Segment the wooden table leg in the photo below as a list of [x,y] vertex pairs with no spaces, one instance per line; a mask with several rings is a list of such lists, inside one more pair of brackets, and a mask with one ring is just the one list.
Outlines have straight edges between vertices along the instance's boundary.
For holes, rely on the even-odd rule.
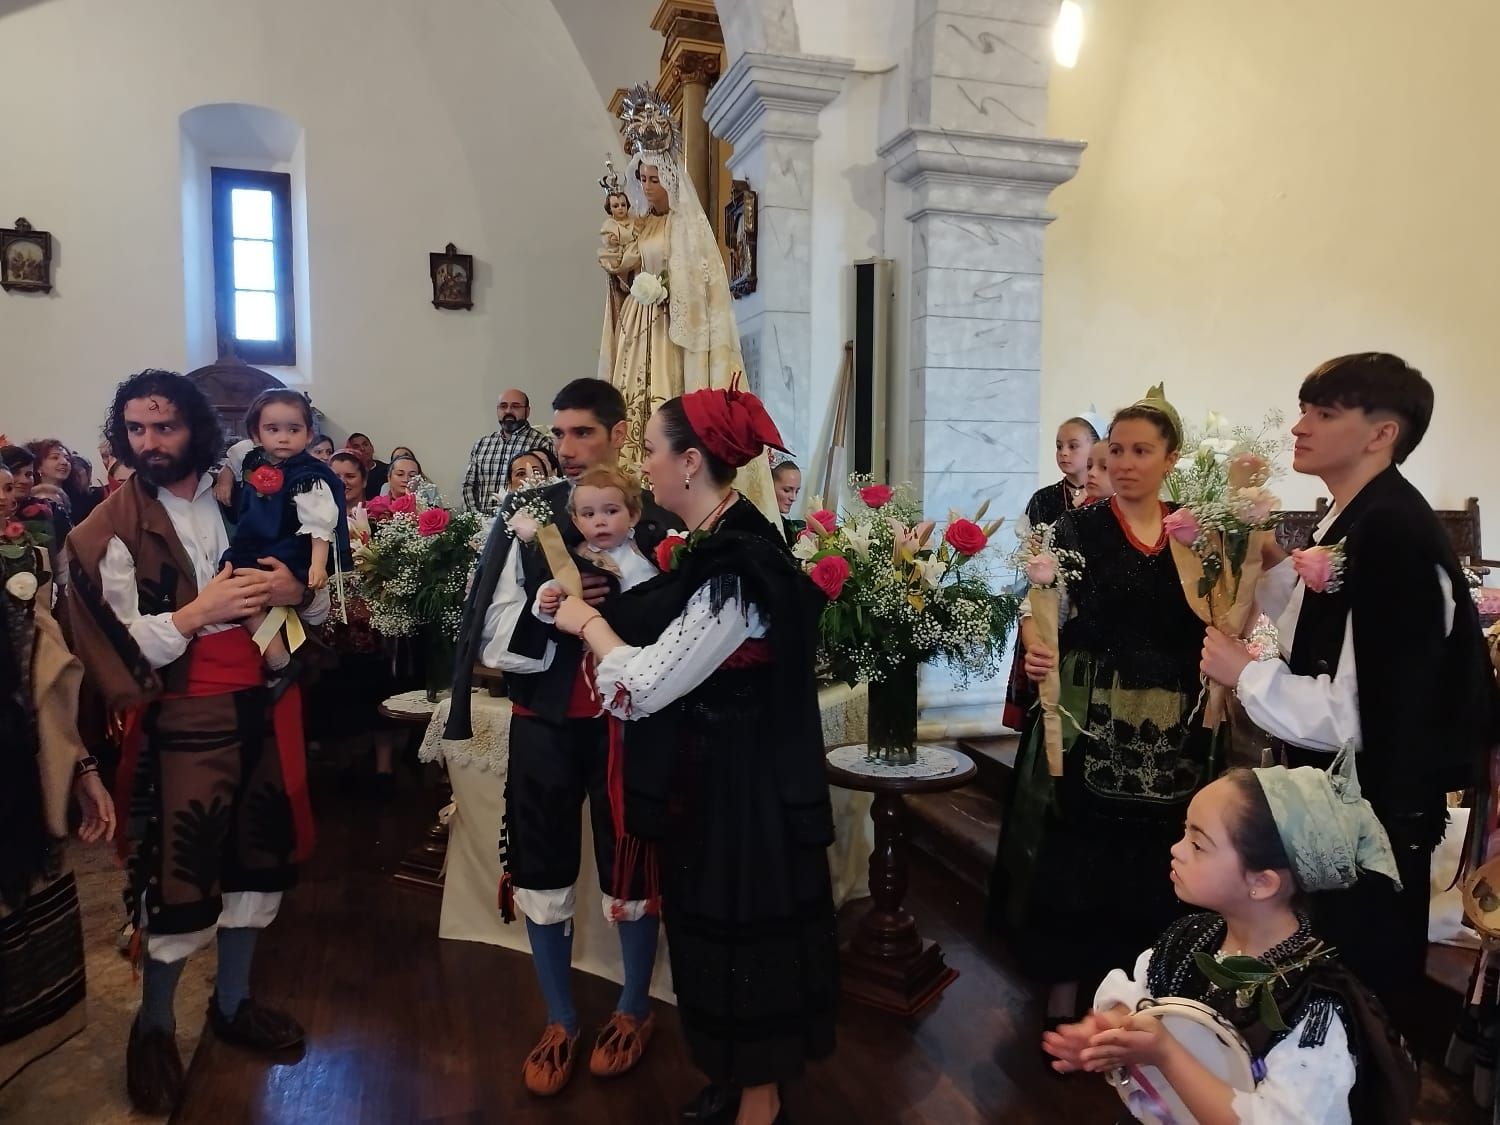
[[946,965],[937,942],[920,938],[914,917],[903,907],[908,881],[908,839],[906,806],[900,793],[880,792],[874,795],[871,813],[875,842],[868,866],[872,905],[860,921],[856,934],[843,951],[843,989],[847,996],[899,1014],[912,1015],[933,1001],[959,974]]

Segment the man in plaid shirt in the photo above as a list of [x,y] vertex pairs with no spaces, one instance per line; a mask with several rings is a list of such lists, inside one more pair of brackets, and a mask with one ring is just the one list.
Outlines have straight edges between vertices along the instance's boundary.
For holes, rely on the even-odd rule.
[[493,511],[496,503],[494,497],[508,488],[506,474],[511,461],[520,454],[544,447],[550,452],[554,449],[553,438],[529,425],[529,397],[518,388],[504,390],[497,403],[497,430],[478,439],[473,446],[462,486],[462,497],[466,508],[487,513]]

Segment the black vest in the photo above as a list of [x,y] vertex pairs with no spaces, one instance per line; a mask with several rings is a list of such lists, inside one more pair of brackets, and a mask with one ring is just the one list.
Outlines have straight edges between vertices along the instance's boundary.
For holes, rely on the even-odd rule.
[[[1343,544],[1345,552],[1344,580],[1336,592],[1305,591],[1288,665],[1298,676],[1338,675],[1346,630],[1352,614],[1362,745],[1358,766],[1363,790],[1381,817],[1443,816],[1443,793],[1473,785],[1496,730],[1497,695],[1468,583],[1444,529],[1422,495],[1393,466],[1370,481],[1337,515],[1318,545]],[[1436,573],[1440,568],[1452,586],[1453,626],[1445,637]]]
[[[548,640],[556,641],[555,656],[546,671],[531,674],[507,673],[505,679],[509,698],[552,723],[564,722],[582,652],[582,641],[538,620],[529,610],[541,585],[551,577],[540,548],[523,545],[522,571],[528,601],[511,641],[510,650],[521,656],[541,658]],[[443,737],[454,740],[472,738],[471,697],[473,665],[478,662],[485,615],[492,601],[509,551],[517,548],[504,522],[518,507],[522,496],[513,493],[501,508],[485,548],[466,602],[455,654],[454,677],[450,710]],[[636,526],[636,541],[643,554],[652,559],[655,547],[678,521],[645,493],[642,515]],[[551,503],[556,524],[570,550],[583,541],[567,509],[572,487],[565,481],[544,488],[539,494]],[[611,583],[611,595],[618,593],[618,579],[575,557],[580,573],[601,575]]]

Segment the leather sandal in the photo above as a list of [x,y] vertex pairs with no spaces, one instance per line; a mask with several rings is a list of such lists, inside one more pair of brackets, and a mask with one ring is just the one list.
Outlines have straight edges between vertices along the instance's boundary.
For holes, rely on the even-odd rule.
[[616,1077],[629,1072],[639,1063],[654,1032],[654,1015],[649,1015],[642,1021],[624,1012],[616,1011],[598,1035],[591,1058],[590,1071],[595,1077],[604,1078]]
[[561,1024],[548,1024],[537,1044],[528,1055],[523,1066],[523,1078],[526,1088],[534,1095],[548,1097],[558,1094],[571,1078],[576,1060],[577,1033],[570,1036]]

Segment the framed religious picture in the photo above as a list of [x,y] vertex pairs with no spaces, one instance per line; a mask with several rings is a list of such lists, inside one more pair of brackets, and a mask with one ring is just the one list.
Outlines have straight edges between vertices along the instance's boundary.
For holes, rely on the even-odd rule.
[[17,218],[14,229],[0,229],[0,286],[6,291],[16,290],[50,292],[51,282],[52,239],[49,232],[34,230],[31,224],[24,218]]
[[757,196],[745,181],[734,181],[730,200],[725,209],[725,237],[729,253],[729,284],[733,297],[740,298],[755,292],[757,286],[756,257]]
[[441,309],[472,309],[473,255],[457,253],[455,244],[450,242],[442,253],[429,254],[433,307]]

